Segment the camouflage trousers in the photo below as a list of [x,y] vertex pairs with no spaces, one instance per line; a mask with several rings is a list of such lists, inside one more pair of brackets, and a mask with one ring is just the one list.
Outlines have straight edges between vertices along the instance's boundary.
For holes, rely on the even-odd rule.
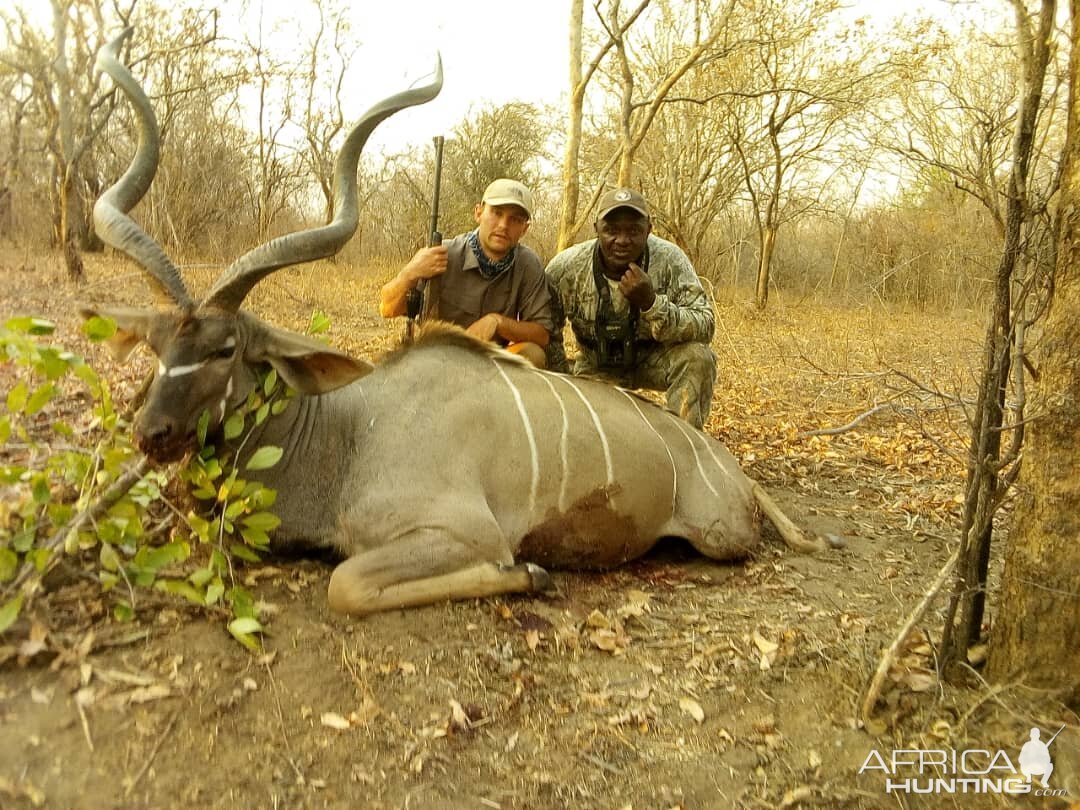
[[628,388],[643,388],[666,392],[666,408],[699,429],[703,428],[711,406],[717,370],[716,356],[708,345],[696,341],[671,344],[658,344],[654,347],[639,348],[635,366],[623,373],[609,369],[597,369],[595,352],[581,347],[574,366],[574,374],[593,376],[609,380]]

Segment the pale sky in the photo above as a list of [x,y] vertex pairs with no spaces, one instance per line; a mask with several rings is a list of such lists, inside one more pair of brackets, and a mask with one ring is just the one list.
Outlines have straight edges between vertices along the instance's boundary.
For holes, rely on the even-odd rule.
[[[434,67],[436,50],[442,53],[445,86],[439,97],[426,105],[403,112],[381,124],[371,138],[369,149],[395,148],[406,143],[429,143],[432,136],[446,133],[464,118],[470,105],[524,100],[533,103],[557,103],[568,82],[568,30],[569,0],[549,0],[529,5],[501,0],[357,0],[347,10],[353,34],[360,42],[350,73],[354,84],[346,105],[346,115],[357,116],[378,100],[404,89],[417,80],[425,84]],[[273,18],[285,21],[287,31],[294,31],[311,12],[307,0],[260,0],[268,21]],[[231,11],[228,4],[222,6],[223,16]]]
[[[515,100],[559,106],[568,91],[569,0],[545,0],[529,5],[508,0],[357,0],[346,8],[354,35],[361,43],[354,60],[353,87],[344,111],[354,119],[373,103],[422,79],[433,69],[436,49],[442,53],[445,78],[443,93],[431,103],[399,114],[380,125],[369,142],[368,151],[395,150],[409,144],[427,144],[433,135],[446,134],[465,117],[471,105],[504,103]],[[872,25],[888,28],[895,17],[927,12],[946,22],[985,11],[985,4],[1006,6],[1005,0],[847,0],[845,17],[870,16]],[[248,0],[248,26],[261,8],[269,25],[272,19],[285,32],[282,47],[288,48],[289,38],[314,16],[309,0]],[[224,29],[235,24],[241,0],[221,4]],[[586,27],[596,27],[591,1],[585,7]]]
[[[354,0],[344,5],[354,37],[360,43],[350,68],[350,83],[344,100],[346,120],[355,120],[370,105],[417,82],[427,81],[434,66],[437,49],[442,55],[445,78],[443,93],[431,103],[398,114],[379,126],[369,142],[368,151],[395,151],[409,144],[429,144],[433,135],[446,134],[475,106],[519,100],[563,109],[568,83],[568,21],[570,0],[544,0],[530,5],[507,0]],[[298,42],[306,42],[317,19],[312,0],[218,0],[222,36],[254,38],[261,15],[269,50],[285,53]],[[848,18],[869,15],[872,25],[888,28],[894,16],[928,12],[944,23],[987,13],[987,8],[1007,8],[1006,0],[846,0]],[[49,4],[41,0],[14,0],[44,27],[51,25]],[[585,8],[586,27],[596,27],[591,1]],[[177,0],[177,6],[211,4],[211,0]]]
[[[360,42],[350,69],[351,86],[345,100],[345,113],[353,120],[374,103],[415,83],[425,83],[434,67],[436,51],[441,51],[445,76],[443,91],[436,100],[393,117],[379,126],[369,142],[369,149],[398,148],[408,143],[429,143],[432,136],[446,133],[464,118],[471,105],[521,100],[536,104],[557,103],[568,82],[568,32],[569,0],[543,0],[530,6],[509,0],[354,0],[344,3],[354,38]],[[287,52],[293,42],[306,42],[318,18],[311,0],[176,0],[176,6],[217,7],[222,35],[239,38],[246,33],[254,40],[261,13],[265,21],[266,43],[271,50]],[[47,0],[15,0],[14,5],[23,9],[42,30],[51,30],[51,10]],[[0,42],[7,40],[0,25]]]

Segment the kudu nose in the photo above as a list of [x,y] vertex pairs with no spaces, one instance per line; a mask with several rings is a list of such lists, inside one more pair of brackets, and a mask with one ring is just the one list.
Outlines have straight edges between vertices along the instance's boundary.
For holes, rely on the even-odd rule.
[[167,454],[177,435],[177,425],[175,420],[164,418],[155,420],[152,424],[140,424],[136,436],[138,446],[145,454],[153,458],[157,458]]

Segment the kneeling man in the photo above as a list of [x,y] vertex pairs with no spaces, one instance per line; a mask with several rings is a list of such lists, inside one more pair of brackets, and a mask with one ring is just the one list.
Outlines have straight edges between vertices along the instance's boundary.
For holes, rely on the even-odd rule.
[[477,229],[436,246],[421,249],[380,291],[380,312],[385,319],[405,315],[410,291],[419,287],[424,290],[420,320],[439,319],[455,323],[482,340],[494,342],[542,367],[552,324],[548,290],[540,257],[519,241],[529,229],[533,206],[531,191],[518,181],[504,178],[491,182],[474,211]]
[[558,253],[547,266],[554,327],[547,352],[549,369],[569,372],[562,336],[563,326],[568,319],[580,348],[572,373],[607,375],[626,387],[665,390],[668,409],[700,429],[709,413],[716,376],[716,357],[709,345],[714,333],[714,313],[703,287],[687,256],[676,245],[651,234],[652,226],[648,205],[641,195],[629,189],[616,189],[603,196],[595,223],[596,238]]

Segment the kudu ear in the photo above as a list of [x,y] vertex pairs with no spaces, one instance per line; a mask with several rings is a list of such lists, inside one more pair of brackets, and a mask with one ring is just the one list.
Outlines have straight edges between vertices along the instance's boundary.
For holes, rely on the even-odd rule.
[[261,322],[258,328],[251,330],[245,355],[250,362],[269,362],[290,387],[306,395],[316,395],[332,391],[372,372],[375,366],[362,360],[355,359],[312,338],[276,328]]
[[79,308],[80,314],[86,319],[96,316],[113,320],[117,326],[116,333],[105,341],[118,361],[125,361],[140,341],[147,341],[153,327],[161,324],[161,319],[171,317],[160,311],[151,309],[107,306],[101,307],[86,305]]

